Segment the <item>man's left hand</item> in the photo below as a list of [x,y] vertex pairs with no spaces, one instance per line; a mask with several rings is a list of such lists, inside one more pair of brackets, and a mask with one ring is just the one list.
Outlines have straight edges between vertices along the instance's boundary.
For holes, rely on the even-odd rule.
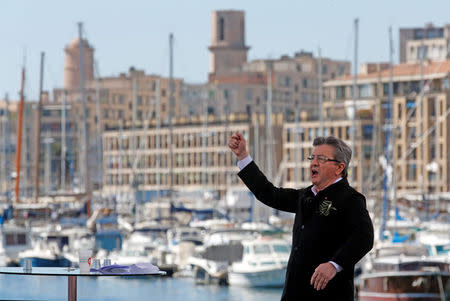
[[316,290],[320,290],[324,289],[330,280],[335,276],[337,272],[335,267],[329,262],[328,262],[320,264],[316,269],[311,279],[310,284],[313,285]]

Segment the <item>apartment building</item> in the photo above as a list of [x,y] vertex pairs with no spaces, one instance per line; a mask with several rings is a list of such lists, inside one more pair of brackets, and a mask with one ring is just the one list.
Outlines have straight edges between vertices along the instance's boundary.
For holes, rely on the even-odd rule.
[[[283,170],[281,181],[284,187],[299,188],[311,185],[310,170],[310,162],[306,159],[313,152],[313,141],[316,137],[325,136],[334,136],[339,138],[346,142],[351,147],[353,143],[352,136],[353,120],[345,119],[347,120],[326,120],[322,124],[318,121],[308,121],[288,122],[283,125],[283,140],[282,161],[281,166]],[[374,136],[372,120],[367,120],[359,119],[356,124],[356,131],[359,138],[356,141],[355,150],[348,168],[350,184],[358,190],[366,193],[371,183],[371,163],[373,166],[372,140]],[[353,182],[350,181],[353,173]]]
[[[436,62],[427,61],[422,67],[419,63],[411,64],[400,64],[392,67],[392,87],[393,91],[391,111],[391,139],[389,144],[392,148],[391,161],[394,173],[393,180],[397,196],[448,191],[450,187],[450,160],[448,151],[450,144],[450,118],[449,88],[450,60]],[[374,137],[373,143],[376,156],[385,156],[385,136],[387,127],[386,118],[387,114],[390,70],[381,66],[377,68],[365,68],[368,72],[358,74],[357,79],[356,102],[356,117],[353,113],[352,89],[353,78],[348,76],[329,81],[325,85],[325,93],[324,114],[327,120],[339,121],[354,116],[358,120],[372,120]],[[377,180],[381,180],[384,174],[384,170],[380,165],[377,169]],[[357,140],[361,140],[361,134],[357,134]]]
[[450,58],[449,48],[450,44],[450,24],[440,27],[435,27],[432,23],[428,23],[424,27],[410,28],[400,28],[399,33],[399,59],[400,63],[419,63],[422,58],[426,60],[439,61],[445,60]]
[[267,169],[266,149],[272,149],[272,166],[277,167],[281,160],[281,133],[282,123],[281,116],[274,116],[273,136],[276,137],[271,147],[267,147],[264,120],[264,115],[254,115],[251,119],[246,115],[231,114],[227,123],[215,118],[211,115],[206,124],[204,120],[178,120],[172,130],[164,125],[160,127],[152,125],[146,129],[133,130],[125,129],[117,131],[108,131],[103,134],[103,191],[108,192],[128,192],[136,189],[142,191],[159,191],[165,195],[170,191],[190,191],[213,190],[223,196],[229,188],[243,185],[236,175],[238,171],[235,157],[228,147],[228,140],[234,132],[241,132],[248,141],[248,149],[263,170]]
[[202,103],[207,102],[209,111],[219,115],[225,114],[227,110],[234,113],[244,113],[250,115],[254,113],[260,114],[266,111],[269,98],[272,102],[272,113],[283,113],[287,119],[293,119],[297,108],[299,108],[303,117],[312,120],[318,117],[319,87],[319,77],[322,82],[350,73],[350,62],[316,57],[310,52],[300,51],[291,56],[285,55],[278,59],[263,59],[247,62],[248,47],[245,40],[245,16],[243,11],[223,10],[225,11],[213,11],[211,15],[211,23],[212,33],[210,49],[210,71],[208,84],[202,85],[202,93],[194,94],[200,87],[185,85],[183,96],[189,100],[185,102],[193,103],[192,97],[197,99],[199,111],[190,107],[192,113],[202,113]]
[[[179,107],[182,79],[176,78],[172,80],[173,89],[169,89],[171,79],[152,74],[147,74],[142,70],[138,70],[132,67],[126,73],[122,73],[117,76],[101,77],[97,74],[94,59],[94,50],[87,40],[82,40],[84,81],[86,106],[86,115],[88,150],[88,164],[89,176],[94,188],[102,183],[97,171],[101,169],[100,163],[96,156],[100,138],[103,131],[121,127],[142,126],[144,122],[155,117],[158,109],[162,124],[169,124],[169,117],[179,115]],[[79,52],[80,48],[80,39],[74,38],[65,49],[64,88],[53,89],[53,102],[48,101],[44,105],[61,105],[65,102],[68,106],[68,115],[75,121],[73,131],[81,134],[81,126],[83,118],[83,104],[81,100],[81,69]]]

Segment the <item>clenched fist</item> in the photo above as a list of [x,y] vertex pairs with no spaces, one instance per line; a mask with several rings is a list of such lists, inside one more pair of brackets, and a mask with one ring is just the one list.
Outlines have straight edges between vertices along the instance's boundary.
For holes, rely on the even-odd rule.
[[242,134],[237,132],[233,134],[229,140],[228,145],[229,147],[233,152],[236,156],[238,160],[241,160],[248,156],[248,153],[246,147],[246,141]]

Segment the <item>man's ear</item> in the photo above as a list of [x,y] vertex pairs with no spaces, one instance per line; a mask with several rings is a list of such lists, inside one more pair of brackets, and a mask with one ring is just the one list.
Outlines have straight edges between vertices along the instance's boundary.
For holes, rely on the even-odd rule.
[[340,167],[336,170],[336,175],[338,175],[342,174],[343,171],[345,167],[345,163],[341,162],[337,165]]

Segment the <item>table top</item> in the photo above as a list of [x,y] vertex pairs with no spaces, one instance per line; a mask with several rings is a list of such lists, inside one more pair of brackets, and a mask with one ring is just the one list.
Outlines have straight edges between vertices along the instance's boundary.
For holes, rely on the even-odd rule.
[[0,267],[0,274],[30,275],[55,276],[93,276],[97,277],[102,276],[161,276],[166,275],[166,271],[160,271],[156,273],[131,273],[105,274],[97,272],[81,273],[78,268],[68,267],[32,267],[31,271],[27,272],[24,271],[23,267]]

